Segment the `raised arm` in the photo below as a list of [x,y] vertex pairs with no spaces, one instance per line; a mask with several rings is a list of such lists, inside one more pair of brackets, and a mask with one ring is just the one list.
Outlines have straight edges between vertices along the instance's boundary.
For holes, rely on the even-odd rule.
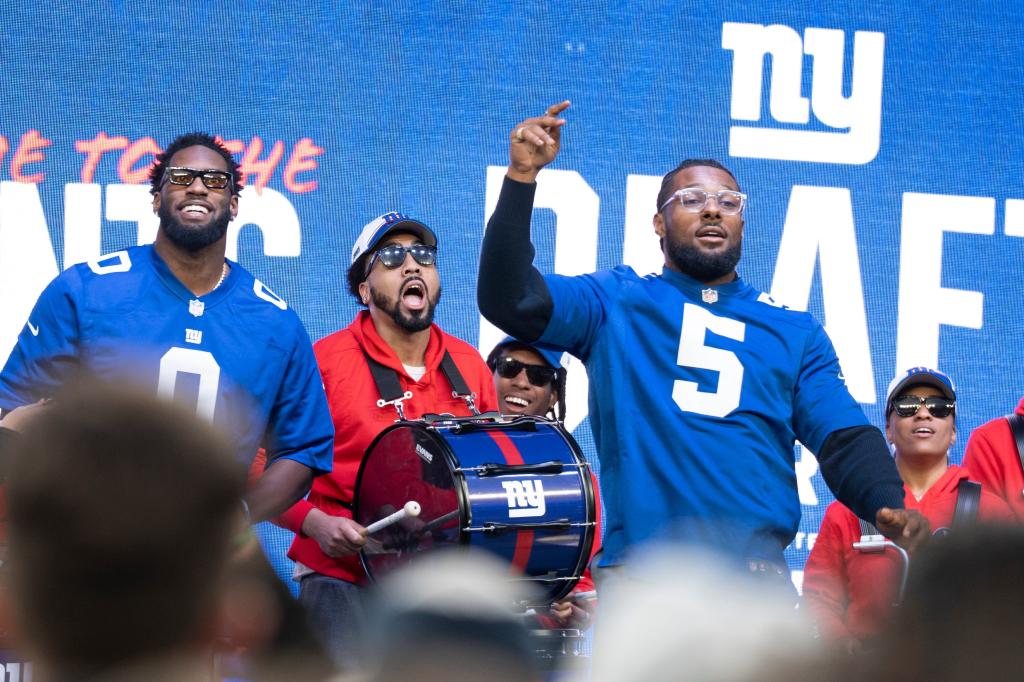
[[551,317],[553,305],[552,300],[542,276],[533,266],[534,249],[530,241],[530,226],[537,174],[556,157],[560,149],[560,133],[565,121],[557,116],[570,105],[568,100],[548,107],[543,116],[526,119],[515,126],[510,133],[510,163],[496,208],[487,226],[482,247],[478,285],[478,306],[485,317],[509,334],[531,342],[539,338]]

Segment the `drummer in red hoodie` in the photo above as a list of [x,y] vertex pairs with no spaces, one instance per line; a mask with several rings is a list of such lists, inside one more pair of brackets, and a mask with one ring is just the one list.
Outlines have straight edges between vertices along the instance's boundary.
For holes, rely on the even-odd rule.
[[[481,413],[498,409],[490,371],[474,347],[442,331],[432,320],[442,290],[437,269],[437,235],[425,224],[400,213],[386,213],[365,226],[353,247],[348,274],[349,291],[366,307],[349,326],[318,341],[314,347],[336,430],[333,472],[316,478],[310,493],[277,520],[297,534],[288,554],[296,563],[295,578],[300,581],[299,599],[308,612],[311,624],[337,664],[344,669],[354,668],[358,654],[358,637],[364,618],[361,586],[367,581],[357,553],[366,541],[366,530],[352,519],[351,503],[360,460],[373,439],[398,418],[417,419],[428,413],[449,413],[459,416],[471,416],[471,402]],[[412,397],[387,402],[370,368],[373,363],[379,375],[396,379],[402,392]],[[453,398],[454,384],[441,366],[448,356],[472,395]]]
[[[892,447],[897,468],[904,483],[906,509],[918,509],[928,519],[935,535],[968,530],[973,522],[1008,522],[1013,516],[1003,500],[970,480],[967,470],[948,463],[948,453],[956,438],[955,410],[956,396],[952,380],[943,372],[918,366],[896,377],[889,386],[886,408],[886,436]],[[871,646],[899,597],[900,558],[892,548],[877,552],[853,547],[866,535],[879,534],[839,502],[833,502],[827,509],[804,572],[803,599],[823,639],[837,643],[852,653]],[[966,511],[957,514],[958,502]]]

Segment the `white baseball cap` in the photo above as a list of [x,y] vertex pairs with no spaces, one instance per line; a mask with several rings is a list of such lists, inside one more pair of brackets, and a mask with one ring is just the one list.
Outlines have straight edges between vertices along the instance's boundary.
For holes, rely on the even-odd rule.
[[417,235],[423,243],[429,246],[437,246],[437,239],[435,233],[425,224],[405,214],[397,212],[389,212],[376,218],[364,226],[352,249],[350,264],[356,262],[360,256],[371,250],[388,234],[395,231],[405,231]]

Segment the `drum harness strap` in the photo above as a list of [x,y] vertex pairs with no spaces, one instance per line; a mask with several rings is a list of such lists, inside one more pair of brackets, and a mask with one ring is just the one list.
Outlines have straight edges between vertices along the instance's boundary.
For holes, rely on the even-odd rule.
[[1018,414],[1014,413],[1005,417],[1010,427],[1017,449],[1018,456],[1024,468],[1024,417]]
[[[981,484],[965,479],[959,482],[957,489],[957,497],[951,529],[961,529],[968,528],[975,525],[980,506]],[[862,535],[882,535],[880,531],[872,524],[862,519],[859,519]]]
[[[403,402],[413,397],[412,391],[402,391],[398,373],[394,369],[387,367],[369,356],[364,350],[363,352],[381,398],[376,401],[377,406],[382,408],[388,405],[393,405],[398,415],[400,420],[407,420],[404,412]],[[449,353],[445,351],[440,367],[442,372],[453,389],[451,397],[463,399],[474,416],[480,414],[475,402],[476,394],[470,390]]]

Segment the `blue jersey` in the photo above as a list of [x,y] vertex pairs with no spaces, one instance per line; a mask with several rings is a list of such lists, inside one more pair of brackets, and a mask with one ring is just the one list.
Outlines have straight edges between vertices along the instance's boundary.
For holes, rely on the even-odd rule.
[[53,395],[63,383],[81,370],[111,382],[125,380],[195,407],[197,414],[212,421],[230,437],[241,462],[250,463],[260,445],[268,448],[268,461],[282,457],[295,460],[319,473],[331,470],[333,427],[310,341],[299,319],[282,300],[235,262],[221,286],[198,298],[177,279],[151,246],[140,246],[70,268],[49,284],[38,300],[0,376],[0,408],[7,410]]
[[642,278],[625,266],[579,277],[551,275],[545,278],[555,307],[541,341],[571,352],[585,362],[590,380],[590,416],[601,462],[601,482],[608,520],[602,565],[620,564],[631,547],[648,540],[669,537],[714,544],[745,555],[781,559],[781,551],[792,539],[799,524],[800,508],[794,466],[794,440],[817,452],[832,431],[869,423],[846,388],[835,352],[822,327],[810,314],[784,309],[739,279],[713,288],[672,270]]

